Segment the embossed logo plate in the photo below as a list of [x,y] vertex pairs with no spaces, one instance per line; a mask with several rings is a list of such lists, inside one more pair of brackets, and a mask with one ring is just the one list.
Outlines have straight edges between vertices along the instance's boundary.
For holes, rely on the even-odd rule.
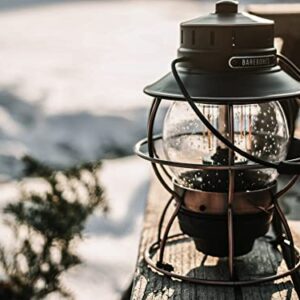
[[276,56],[274,55],[266,55],[264,56],[235,56],[230,58],[228,63],[231,68],[236,69],[260,68],[271,67],[276,65]]

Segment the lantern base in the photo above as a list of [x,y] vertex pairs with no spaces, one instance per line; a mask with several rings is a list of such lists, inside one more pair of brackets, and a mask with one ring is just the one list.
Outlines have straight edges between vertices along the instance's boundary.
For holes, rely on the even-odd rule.
[[[229,255],[228,250],[228,240],[227,215],[221,215],[203,214],[190,211],[183,207],[180,208],[178,215],[179,224],[182,232],[193,238],[197,250],[202,252],[207,255],[219,257],[224,257]],[[262,212],[251,214],[234,215],[233,218],[234,252],[234,256],[240,256],[246,254],[251,251],[256,238],[263,236],[268,232],[273,215],[273,208],[268,213]]]
[[[178,217],[179,225],[182,232],[193,238],[197,250],[202,252],[207,255],[219,257],[224,257],[229,255],[228,229],[228,217],[227,213],[228,203],[228,193],[209,192],[181,187],[174,180],[174,188],[179,196],[175,201],[182,202],[177,217]],[[274,207],[271,196],[275,194],[277,184],[276,182],[271,185],[263,189],[236,193],[232,206],[233,211],[232,218],[234,245],[234,256],[239,256],[244,255],[251,251],[255,240],[259,237],[264,236],[268,231],[272,221],[274,211]]]
[[[194,242],[195,246],[197,250],[205,254],[206,255],[218,257],[227,257],[229,253],[228,252],[228,244],[227,240],[219,241],[221,240],[209,239],[211,240],[205,239],[196,239],[195,237]],[[235,251],[234,256],[240,256],[244,255],[248,253],[252,250],[253,246],[255,240],[249,240],[245,243],[244,241],[241,245],[238,245],[238,251]]]

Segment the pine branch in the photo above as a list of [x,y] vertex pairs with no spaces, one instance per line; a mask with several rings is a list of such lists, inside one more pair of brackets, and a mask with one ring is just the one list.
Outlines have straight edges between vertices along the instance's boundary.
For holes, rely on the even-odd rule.
[[[21,240],[20,246],[10,255],[4,248],[0,248],[0,264],[8,279],[4,289],[0,286],[0,294],[13,295],[14,299],[41,299],[52,293],[58,293],[65,298],[72,298],[71,294],[62,287],[60,280],[62,274],[71,268],[81,263],[80,258],[72,252],[71,243],[75,238],[80,238],[88,217],[98,208],[107,211],[107,205],[104,199],[103,191],[97,176],[101,163],[87,163],[64,170],[56,170],[37,161],[28,156],[24,158],[25,167],[24,172],[25,177],[37,177],[42,178],[49,184],[49,190],[42,194],[33,191],[29,193],[22,191],[23,199],[9,204],[4,208],[4,213],[13,218],[14,222],[7,222],[15,231],[16,237],[21,236],[18,231],[23,227],[27,228],[29,234]],[[37,237],[43,242],[40,250],[35,249],[34,244]],[[88,201],[82,201],[79,187],[84,190]],[[88,174],[89,180],[83,180],[83,173]],[[72,196],[68,195],[68,190]]]

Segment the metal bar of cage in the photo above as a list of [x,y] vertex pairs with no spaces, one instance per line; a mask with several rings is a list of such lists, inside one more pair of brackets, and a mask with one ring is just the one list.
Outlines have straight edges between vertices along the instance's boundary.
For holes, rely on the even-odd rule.
[[[228,206],[227,206],[228,238],[228,264],[230,276],[231,279],[235,278],[234,273],[234,236],[232,203],[234,199],[235,179],[235,170],[228,170],[229,176],[229,183],[227,200]],[[233,105],[228,105],[228,115],[229,133],[229,137],[230,141],[234,144],[234,131],[235,133],[234,124],[234,113],[233,109],[234,109]],[[230,148],[228,154],[228,159],[229,165],[234,165],[234,160],[235,152]]]
[[[149,115],[148,126],[148,148],[149,156],[154,159],[154,151],[153,134],[154,124],[156,115],[162,99],[156,98],[153,100],[153,104]],[[152,161],[152,167],[156,175],[160,182],[163,186],[171,195],[175,197],[176,193],[170,188],[159,171],[156,164]]]
[[[156,99],[153,99],[150,109],[148,117],[148,127],[151,126],[150,121],[152,117],[152,113],[155,107],[156,103]],[[154,155],[152,156],[159,159],[159,156],[156,149],[155,144],[154,142],[153,144],[153,135],[152,133],[152,138],[153,148],[152,146],[153,153]],[[171,179],[171,175],[169,173],[166,169],[164,165],[160,165],[161,168],[166,176],[170,179]],[[154,118],[157,116],[155,114]],[[158,112],[158,107],[157,110]],[[153,121],[154,124],[154,121],[153,119]]]
[[[236,170],[253,169],[261,169],[266,168],[262,165],[257,164],[243,165],[234,165],[230,166],[222,165],[205,165],[201,164],[171,161],[159,158],[152,156],[146,154],[141,151],[141,147],[148,144],[148,138],[147,138],[138,142],[135,146],[135,153],[140,157],[151,162],[151,163],[155,163],[160,165],[164,165],[174,167],[184,168],[191,169],[214,170],[228,170],[232,169]],[[162,139],[161,135],[157,135],[152,137],[153,142],[158,141],[156,140]],[[149,149],[149,144],[148,147]]]
[[[156,265],[152,258],[155,253],[159,247],[159,243],[155,242],[146,248],[144,255],[145,260],[147,264],[157,271],[169,277],[175,278],[186,282],[198,284],[217,286],[226,286],[231,287],[240,286],[240,287],[244,286],[248,286],[260,284],[277,280],[294,274],[299,271],[300,265],[299,255],[300,255],[299,249],[297,248],[292,249],[296,253],[298,260],[297,264],[292,268],[283,273],[269,276],[261,277],[255,279],[234,281],[230,280],[227,281],[223,280],[212,280],[190,277],[178,274],[171,271],[166,270]],[[178,242],[180,240],[177,238],[183,237],[186,239],[185,235],[181,233],[168,237],[168,241],[176,238]],[[286,246],[290,247],[289,245]]]
[[[159,158],[155,156],[152,157],[141,150],[142,147],[148,145],[148,138],[145,138],[136,143],[134,148],[134,152],[140,157],[153,163],[166,166],[184,168],[190,169],[213,170],[240,170],[259,169],[263,169],[267,167],[259,164],[253,163],[247,165],[243,165],[237,164],[231,166],[229,165],[207,165],[196,163],[189,163],[185,162],[171,161],[164,159]],[[153,143],[162,139],[162,135],[156,135],[152,137]],[[300,159],[300,158],[286,160],[286,162],[294,162]]]
[[157,239],[157,241],[161,242],[161,234],[163,225],[167,211],[170,205],[174,199],[174,198],[172,195],[166,204],[161,215],[158,226]]

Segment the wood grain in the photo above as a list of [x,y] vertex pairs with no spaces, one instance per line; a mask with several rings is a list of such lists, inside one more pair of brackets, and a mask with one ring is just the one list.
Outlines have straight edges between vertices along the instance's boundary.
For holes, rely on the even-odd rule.
[[[211,287],[185,283],[162,276],[150,269],[145,263],[143,256],[145,248],[151,243],[156,240],[157,226],[160,214],[168,198],[168,194],[163,189],[156,180],[154,179],[149,192],[149,197],[145,213],[144,225],[141,237],[137,267],[135,272],[133,289],[131,299],[135,300],[170,299],[243,299],[260,299],[264,300],[271,299],[298,299],[293,287],[292,283],[289,277],[275,282],[253,287],[239,288],[235,288]],[[191,240],[186,241],[175,242],[166,248],[166,252],[165,257],[167,261],[175,266],[175,271],[192,276],[202,277],[208,279],[228,279],[227,260],[213,257],[205,258],[203,254],[196,251]],[[279,252],[273,249],[271,245],[264,239],[260,239],[256,241],[253,251],[249,254],[241,258],[237,258],[235,262],[237,275],[240,280],[247,279],[266,274],[273,274],[286,269],[285,265]],[[177,220],[172,229],[171,233],[175,233],[179,232]],[[296,244],[300,245],[299,235],[294,233]],[[300,226],[298,222],[292,222],[292,227]]]

